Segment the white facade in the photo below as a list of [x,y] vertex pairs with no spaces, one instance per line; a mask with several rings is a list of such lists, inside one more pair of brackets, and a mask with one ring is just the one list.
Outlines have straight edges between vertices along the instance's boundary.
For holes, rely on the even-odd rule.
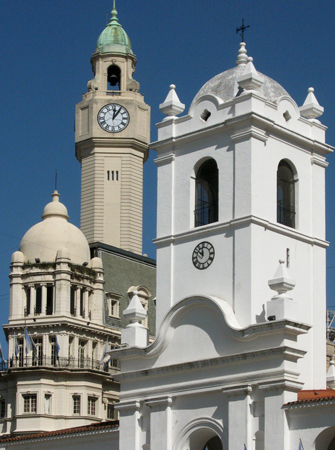
[[120,403],[117,407],[120,413],[120,450],[148,448],[152,450],[254,449],[279,450],[298,449],[301,441],[305,449],[327,449],[335,433],[328,428],[335,418],[332,399],[309,404],[315,413],[297,403],[297,392],[326,389],[325,274],[325,182],[326,155],[333,149],[325,143],[325,127],[316,119],[323,111],[310,88],[305,104],[300,108],[278,83],[257,72],[242,43],[235,68],[214,77],[197,94],[187,116],[175,117],[184,109],[171,85],[168,97],[159,109],[169,116],[158,125],[158,141],[151,145],[157,151],[158,179],[157,270],[157,323],[160,327],[155,342],[147,347],[128,326],[128,346],[113,353],[121,359],[121,374],[116,377],[121,383]]

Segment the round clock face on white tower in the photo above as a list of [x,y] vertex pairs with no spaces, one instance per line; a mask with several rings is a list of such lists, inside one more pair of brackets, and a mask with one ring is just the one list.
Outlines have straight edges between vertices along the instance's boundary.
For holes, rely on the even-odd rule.
[[215,251],[213,245],[210,243],[205,241],[200,243],[199,243],[195,248],[192,255],[192,261],[195,267],[200,270],[204,270],[205,269],[211,265],[214,259],[215,255]]
[[121,132],[126,128],[129,123],[130,117],[128,112],[126,108],[121,105],[115,103],[111,103],[106,105],[99,110],[97,118],[99,124],[102,129],[108,132],[112,133]]

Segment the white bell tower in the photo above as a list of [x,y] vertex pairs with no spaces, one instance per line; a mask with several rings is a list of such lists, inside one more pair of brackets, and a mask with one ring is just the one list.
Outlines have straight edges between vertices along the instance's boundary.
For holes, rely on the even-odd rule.
[[[177,118],[182,106],[172,85],[167,100],[160,106],[162,112],[168,115],[158,126],[158,141],[151,146],[157,151],[158,181],[157,269],[157,325],[159,325],[172,306],[184,298],[191,296],[213,296],[224,300],[232,309],[240,326],[245,327],[270,320],[288,319],[312,325],[311,331],[302,338],[311,350],[302,364],[313,364],[314,372],[306,377],[307,384],[322,386],[325,382],[325,305],[325,250],[328,244],[325,240],[325,157],[333,149],[325,143],[325,127],[316,119],[323,111],[310,88],[305,104],[300,108],[285,90],[274,80],[256,71],[252,58],[248,58],[244,43],[241,42],[236,67],[218,75],[204,85],[194,99],[187,116]],[[279,291],[274,298],[270,287]],[[286,267],[279,270],[279,261]]]
[[145,104],[143,96],[139,92],[139,83],[132,78],[136,63],[136,58],[132,51],[130,40],[118,20],[114,1],[111,20],[99,37],[96,48],[91,60],[94,77],[88,84],[88,91],[76,108],[76,130],[75,134],[76,156],[81,164],[82,172],[81,201],[81,228],[89,243],[100,242],[140,254],[142,253],[142,207],[143,185],[143,164],[148,157],[150,136],[150,107]]

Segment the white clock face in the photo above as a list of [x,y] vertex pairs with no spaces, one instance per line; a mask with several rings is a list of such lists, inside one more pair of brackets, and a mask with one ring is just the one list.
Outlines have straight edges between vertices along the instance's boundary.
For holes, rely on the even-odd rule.
[[126,128],[129,123],[130,118],[127,110],[122,106],[118,104],[112,103],[113,104],[108,104],[101,108],[98,114],[97,119],[99,124],[102,129],[108,132],[112,133],[116,133],[122,131]]
[[213,261],[215,256],[215,252],[214,248],[212,244],[208,242],[200,242],[195,248],[192,255],[192,261],[195,267],[200,270],[204,270],[205,269],[211,265]]

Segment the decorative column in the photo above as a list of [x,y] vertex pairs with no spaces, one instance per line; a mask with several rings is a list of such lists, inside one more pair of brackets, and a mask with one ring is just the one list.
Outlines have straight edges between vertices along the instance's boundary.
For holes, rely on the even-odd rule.
[[87,289],[84,289],[83,293],[84,309],[84,313],[85,319],[88,319],[89,307],[88,301],[89,293]]
[[10,283],[10,296],[9,315],[9,319],[20,318],[24,316],[24,293],[22,275],[23,277],[24,255],[20,252],[15,252],[12,256],[11,262]]
[[117,409],[120,413],[120,429],[119,446],[119,450],[141,450],[140,441],[140,434],[141,430],[140,425],[140,403],[136,401],[131,401],[129,402],[121,402],[115,405],[115,409]]
[[252,389],[250,385],[245,385],[235,388],[231,388],[223,391],[228,397],[228,437],[229,443],[228,448],[233,449],[251,448],[250,418],[250,396]]
[[61,249],[57,251],[56,261],[55,280],[54,312],[56,314],[70,314],[70,307],[71,285],[71,270],[70,266],[71,260],[67,250],[65,249]]
[[46,315],[46,309],[47,291],[47,286],[44,282],[44,284],[41,283],[41,293],[42,297],[41,302],[41,315]]
[[35,285],[31,284],[33,285],[29,285],[30,289],[30,303],[31,301],[30,308],[30,315],[34,315],[35,314],[36,302],[36,290]]
[[173,401],[171,397],[165,397],[152,400],[149,400],[145,402],[147,406],[151,409],[150,416],[150,450],[171,450],[171,429],[172,405]]
[[75,291],[75,304],[76,312],[75,316],[78,317],[80,317],[80,302],[81,292],[81,288],[78,287]]

